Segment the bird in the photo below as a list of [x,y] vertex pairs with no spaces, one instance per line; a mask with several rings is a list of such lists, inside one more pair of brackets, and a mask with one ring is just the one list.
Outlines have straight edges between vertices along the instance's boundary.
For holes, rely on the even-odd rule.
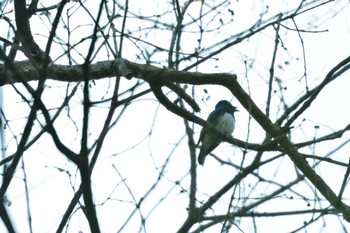
[[238,111],[237,107],[232,106],[231,103],[226,100],[220,100],[216,105],[214,111],[211,112],[206,120],[213,126],[208,125],[204,126],[201,131],[199,139],[196,146],[198,147],[199,143],[202,142],[198,158],[198,163],[203,166],[206,156],[216,148],[222,141],[222,137],[215,132],[212,127],[214,126],[224,134],[230,135],[234,132],[235,124],[234,112]]

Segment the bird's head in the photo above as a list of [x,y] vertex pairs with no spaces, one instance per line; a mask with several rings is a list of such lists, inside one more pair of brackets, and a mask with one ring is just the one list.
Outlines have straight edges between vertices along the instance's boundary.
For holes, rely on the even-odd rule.
[[231,105],[231,103],[225,100],[222,100],[220,101],[216,104],[215,109],[222,109],[228,112],[231,112],[232,114],[237,111],[239,110],[236,107]]

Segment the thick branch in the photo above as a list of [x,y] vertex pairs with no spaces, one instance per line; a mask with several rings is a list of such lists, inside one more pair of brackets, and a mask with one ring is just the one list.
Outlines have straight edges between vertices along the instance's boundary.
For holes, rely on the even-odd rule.
[[[32,34],[29,21],[29,16],[28,12],[26,8],[26,1],[24,0],[15,0],[14,3],[15,8],[16,24],[20,40],[24,48],[24,51],[27,57],[30,59],[34,58],[33,62],[34,61],[41,61],[43,57],[43,53],[42,51],[35,42],[33,37]],[[0,77],[2,77],[1,74]]]
[[[152,65],[145,65],[131,62],[124,59],[117,59],[108,61],[98,62],[89,66],[89,74],[92,80],[97,80],[110,77],[118,76],[122,76],[129,79],[134,77],[148,81],[154,80],[155,82],[160,77],[165,77],[168,81],[176,80],[183,83],[202,84],[212,84],[212,77],[218,77],[235,78],[235,75],[222,73],[207,74],[198,72],[186,72],[160,68]],[[84,77],[84,73],[81,65],[59,65],[51,63],[48,68],[48,75],[47,79],[66,82],[76,82],[83,81]],[[39,80],[39,75],[36,69],[29,60],[18,62],[13,64],[17,72],[26,82]],[[17,83],[20,82],[12,72],[3,70],[4,65],[0,63],[0,86]],[[207,78],[204,81],[203,78]]]

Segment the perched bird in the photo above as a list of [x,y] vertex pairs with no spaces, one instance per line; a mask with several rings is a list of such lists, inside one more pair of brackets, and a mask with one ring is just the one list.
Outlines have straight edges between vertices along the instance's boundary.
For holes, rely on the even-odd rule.
[[[225,100],[221,100],[216,104],[215,109],[208,117],[207,121],[210,123],[223,133],[231,135],[233,132],[235,124],[234,111],[238,111],[236,107],[232,106],[229,102]],[[222,142],[222,138],[218,134],[213,131],[212,126],[207,125],[202,128],[199,139],[197,145],[197,147],[201,141],[202,143],[200,151],[198,158],[198,162],[200,165],[204,165],[205,157],[211,152]]]

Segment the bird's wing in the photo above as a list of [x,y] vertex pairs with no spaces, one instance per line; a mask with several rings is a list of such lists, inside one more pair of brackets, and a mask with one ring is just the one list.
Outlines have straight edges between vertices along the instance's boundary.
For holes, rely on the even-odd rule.
[[[221,115],[222,115],[226,112],[222,111],[214,110],[214,111],[210,113],[207,119],[207,121],[214,125],[215,126]],[[201,131],[200,136],[196,145],[196,146],[200,145],[198,144],[203,141],[204,135],[206,135],[208,130],[210,130],[210,127],[208,126],[203,126],[202,130]]]
[[210,113],[207,119],[207,121],[213,124],[215,124],[217,120],[218,120],[220,116],[224,114],[225,112],[221,110],[214,110],[214,111]]

